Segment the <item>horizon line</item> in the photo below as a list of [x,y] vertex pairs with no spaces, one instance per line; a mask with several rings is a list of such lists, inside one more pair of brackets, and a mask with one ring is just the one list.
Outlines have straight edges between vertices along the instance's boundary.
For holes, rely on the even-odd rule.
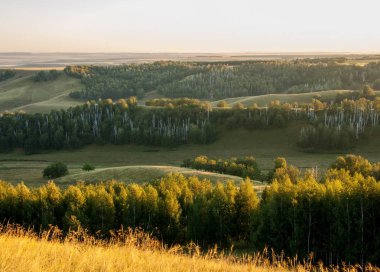
[[367,55],[380,54],[380,51],[240,51],[202,52],[191,52],[161,51],[157,52],[141,51],[0,51],[0,54],[216,54],[235,54],[264,55],[274,55],[287,54],[291,55],[296,54],[301,54],[305,55],[310,54],[331,54],[354,55],[358,55],[365,54]]

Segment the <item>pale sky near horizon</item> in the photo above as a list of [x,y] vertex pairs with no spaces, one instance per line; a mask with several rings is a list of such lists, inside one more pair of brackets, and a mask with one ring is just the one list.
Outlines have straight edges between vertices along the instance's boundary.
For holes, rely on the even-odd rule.
[[363,0],[359,1],[347,0],[236,0],[232,1],[222,0],[107,0],[0,0],[0,52],[177,52],[380,52],[380,29],[379,24],[380,0]]

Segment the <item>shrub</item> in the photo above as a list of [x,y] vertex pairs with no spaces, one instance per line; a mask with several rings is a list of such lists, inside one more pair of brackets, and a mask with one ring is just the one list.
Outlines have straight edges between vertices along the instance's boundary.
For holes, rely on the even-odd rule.
[[59,163],[55,163],[51,164],[44,169],[43,172],[43,177],[48,178],[58,178],[66,175],[69,173],[68,170],[67,165],[61,162],[57,162]]
[[217,107],[221,108],[225,108],[229,107],[229,104],[225,101],[221,101],[217,103]]
[[238,110],[245,109],[244,103],[243,105],[241,102],[236,103],[233,107],[235,109],[240,109]]
[[255,158],[251,156],[240,158],[231,158],[226,160],[222,159],[210,159],[206,156],[198,156],[192,160],[188,159],[184,160],[182,166],[185,167],[201,170],[233,175],[256,180],[261,180],[262,178],[261,171],[257,163]]
[[82,168],[83,171],[90,171],[95,170],[95,167],[93,165],[86,163],[85,163]]

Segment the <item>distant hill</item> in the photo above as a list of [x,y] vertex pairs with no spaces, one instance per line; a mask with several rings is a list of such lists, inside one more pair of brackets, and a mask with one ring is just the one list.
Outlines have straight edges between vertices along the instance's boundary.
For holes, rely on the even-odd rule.
[[[49,112],[53,109],[64,109],[84,103],[84,101],[69,97],[70,92],[84,88],[79,79],[67,76],[62,72],[58,79],[44,82],[35,82],[33,79],[34,74],[38,72],[37,70],[17,70],[16,75],[12,78],[0,82],[0,113],[6,111],[16,111],[21,110],[30,113],[45,113]],[[220,101],[226,101],[230,106],[234,106],[235,104],[240,102],[246,106],[250,106],[254,103],[261,107],[268,105],[272,100],[278,100],[284,103],[287,102],[292,103],[296,102],[301,103],[310,103],[314,97],[318,97],[322,100],[331,100],[335,98],[337,94],[342,94],[352,92],[352,90],[329,90],[325,91],[292,94],[271,94],[255,96],[250,96],[230,98],[214,101],[211,103],[215,108]],[[145,97],[139,101],[139,105],[144,105],[146,100],[165,97],[156,91],[146,92]],[[377,95],[380,96],[380,91],[376,91]]]

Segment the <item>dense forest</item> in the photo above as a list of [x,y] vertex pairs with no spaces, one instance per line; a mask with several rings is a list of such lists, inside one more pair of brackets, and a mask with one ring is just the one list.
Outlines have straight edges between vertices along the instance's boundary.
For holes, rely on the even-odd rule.
[[224,129],[244,128],[249,130],[262,129],[283,128],[293,123],[301,124],[301,128],[298,143],[301,149],[318,151],[329,150],[343,150],[353,146],[363,136],[370,138],[372,129],[377,129],[379,125],[380,98],[370,100],[363,97],[357,100],[351,100],[345,99],[341,102],[328,104],[315,99],[310,104],[298,105],[283,104],[278,101],[272,101],[266,108],[250,107],[236,107],[229,109],[211,108],[209,103],[194,99],[155,100],[154,103],[167,106],[147,107],[136,106],[137,100],[134,96],[127,99],[120,99],[114,102],[110,99],[96,101],[90,101],[83,105],[66,110],[56,111],[46,114],[5,113],[0,116],[0,151],[7,152],[15,148],[22,148],[28,153],[34,153],[43,150],[69,148],[78,148],[82,146],[95,143],[100,144],[110,143],[117,144],[126,144],[131,143],[155,146],[172,146],[191,143],[209,143],[216,140]]
[[78,148],[84,145],[93,143],[102,144],[106,143],[121,144],[131,143],[149,145],[160,145],[167,146],[188,143],[205,143],[215,140],[216,132],[211,126],[207,116],[207,111],[198,109],[149,109],[136,106],[136,99],[132,97],[127,100],[122,99],[114,103],[109,99],[96,102],[91,102],[67,110],[53,111],[48,114],[38,114],[30,115],[22,113],[4,114],[0,119],[0,151],[9,151],[16,147],[22,148],[28,153],[34,153],[41,150],[71,148]]
[[65,231],[81,227],[102,237],[107,237],[111,231],[126,227],[139,228],[152,233],[167,243],[185,243],[193,241],[204,247],[212,246],[216,243],[223,247],[239,244],[242,248],[260,250],[266,247],[272,248],[279,252],[283,250],[289,256],[297,256],[301,259],[309,257],[309,253],[313,252],[315,260],[322,260],[327,264],[346,262],[380,264],[380,244],[377,225],[380,220],[380,187],[379,183],[380,163],[371,163],[359,156],[350,155],[337,158],[321,180],[316,180],[311,170],[297,175],[293,181],[287,174],[287,160],[280,158],[276,160],[275,171],[279,175],[275,175],[272,183],[259,198],[254,190],[254,186],[248,179],[237,184],[231,182],[214,184],[206,180],[200,180],[196,177],[185,177],[179,174],[171,174],[159,180],[144,184],[126,184],[115,181],[97,184],[87,184],[80,183],[61,189],[51,182],[38,188],[28,188],[22,183],[15,186],[0,182],[0,220],[45,229],[51,224],[58,226]]
[[71,93],[70,96],[74,98],[94,99],[103,98],[110,98],[115,99],[136,96],[140,98],[147,92],[155,90],[159,86],[165,85],[171,82],[182,79],[192,74],[200,72],[204,67],[189,63],[165,62],[162,61],[151,64],[135,64],[105,67],[103,66],[70,66],[65,68],[64,71],[67,75],[80,78],[85,87],[83,90],[79,90]]
[[250,61],[203,63],[162,61],[149,64],[136,64],[104,67],[96,66],[71,66],[64,68],[67,74],[81,79],[85,87],[72,93],[73,98],[95,99],[102,98],[108,98],[117,99],[132,96],[143,97],[146,92],[156,91],[167,97],[187,97],[213,100],[231,97],[250,96],[273,93],[297,93],[336,89],[344,89],[359,90],[364,84],[368,84],[375,88],[380,87],[380,63],[371,63],[364,66],[342,64],[342,59],[304,59],[302,60],[280,61]]

